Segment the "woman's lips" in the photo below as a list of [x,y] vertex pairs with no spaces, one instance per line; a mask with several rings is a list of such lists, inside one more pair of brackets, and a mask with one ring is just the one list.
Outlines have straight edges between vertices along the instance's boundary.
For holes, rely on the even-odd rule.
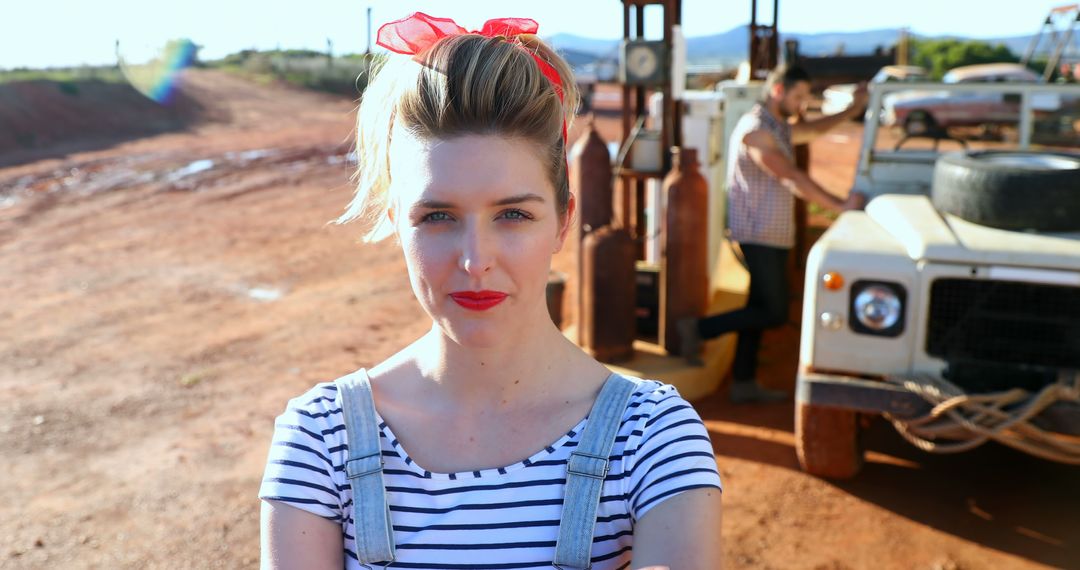
[[501,292],[484,290],[486,291],[459,291],[450,294],[450,297],[459,305],[469,310],[482,311],[489,309],[497,305],[506,299],[508,295]]

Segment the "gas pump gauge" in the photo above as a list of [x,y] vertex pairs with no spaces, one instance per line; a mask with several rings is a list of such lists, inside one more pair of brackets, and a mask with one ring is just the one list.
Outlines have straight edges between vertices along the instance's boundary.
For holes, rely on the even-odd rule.
[[620,81],[626,85],[649,86],[655,87],[664,85],[667,80],[667,51],[662,41],[627,40],[622,43],[620,54]]

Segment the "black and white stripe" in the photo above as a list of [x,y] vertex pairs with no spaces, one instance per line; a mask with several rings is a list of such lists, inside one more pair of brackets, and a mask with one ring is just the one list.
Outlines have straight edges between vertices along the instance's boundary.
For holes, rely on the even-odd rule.
[[[582,421],[561,438],[522,462],[500,468],[456,473],[432,473],[415,464],[384,422],[380,423],[385,478],[397,548],[397,560],[390,568],[441,569],[550,569],[557,536],[566,477],[566,465],[586,420]],[[592,560],[597,570],[628,568],[631,559],[634,522],[662,501],[681,492],[702,487],[721,487],[708,435],[697,413],[671,386],[648,380],[635,392],[626,408],[610,459],[611,469],[605,480],[594,534]],[[322,383],[292,401],[276,422],[275,433],[259,497],[287,503],[342,524],[347,568],[358,569],[353,536],[352,495],[343,469],[347,453],[342,410],[334,383]]]

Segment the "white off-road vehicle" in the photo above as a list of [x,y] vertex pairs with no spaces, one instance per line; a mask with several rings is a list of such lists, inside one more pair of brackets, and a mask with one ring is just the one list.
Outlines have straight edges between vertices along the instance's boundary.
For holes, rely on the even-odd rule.
[[[807,263],[796,406],[796,444],[800,463],[808,473],[831,478],[851,477],[861,468],[860,415],[884,415],[908,441],[927,451],[957,452],[994,440],[1050,460],[1080,464],[1080,153],[1080,86],[1024,84],[951,85],[882,83],[872,85],[854,191],[864,192],[870,200],[865,211],[843,213],[812,248]],[[1018,100],[1021,112],[1016,123],[998,132],[1002,140],[977,140],[985,133],[938,131],[932,141],[882,124],[883,97],[892,92],[930,90],[963,94],[985,90]],[[1056,100],[1052,112],[1032,101]]]

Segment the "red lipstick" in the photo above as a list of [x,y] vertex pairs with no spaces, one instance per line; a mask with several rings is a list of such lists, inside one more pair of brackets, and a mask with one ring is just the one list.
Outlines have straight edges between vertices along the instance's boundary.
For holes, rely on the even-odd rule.
[[465,308],[470,310],[481,311],[487,310],[497,305],[506,299],[508,295],[505,293],[494,291],[483,290],[481,291],[460,291],[451,293],[450,296],[456,303]]

